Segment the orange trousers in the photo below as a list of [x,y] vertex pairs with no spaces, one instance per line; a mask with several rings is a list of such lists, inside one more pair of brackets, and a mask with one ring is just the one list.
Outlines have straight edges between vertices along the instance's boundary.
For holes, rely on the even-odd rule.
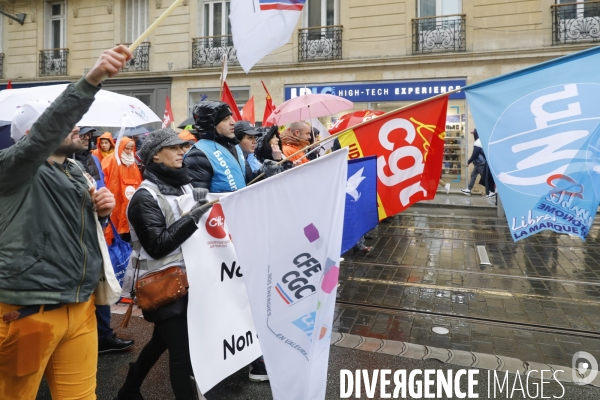
[[[47,380],[53,399],[95,399],[96,377],[98,354],[97,324],[95,314],[94,295],[87,302],[67,304],[57,309],[38,313],[7,323],[0,320],[0,399],[35,399],[43,375]],[[23,306],[8,305],[0,302],[0,315],[22,308]]]

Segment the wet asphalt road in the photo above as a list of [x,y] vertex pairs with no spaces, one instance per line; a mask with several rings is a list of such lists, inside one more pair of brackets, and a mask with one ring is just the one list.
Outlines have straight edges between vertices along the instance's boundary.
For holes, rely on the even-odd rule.
[[[334,328],[337,332],[389,340],[395,340],[447,349],[474,351],[517,358],[521,360],[570,366],[574,352],[585,350],[600,359],[600,224],[595,224],[586,243],[568,236],[545,232],[515,243],[510,239],[506,219],[496,218],[491,203],[478,208],[463,208],[465,199],[459,195],[441,196],[430,206],[417,207],[380,225],[367,243],[375,248],[370,254],[344,254]],[[336,347],[332,347],[328,377],[327,399],[340,399],[340,369],[373,369],[410,370],[415,368],[450,369],[457,371],[460,367],[429,360],[425,361]],[[127,330],[117,330],[120,336],[137,339],[132,352],[100,356],[97,393],[99,399],[112,399],[124,380],[129,362],[133,361],[151,334],[151,325],[136,317]],[[270,388],[267,383],[251,383],[244,368],[228,378],[206,394],[206,399],[271,399]],[[142,391],[146,399],[173,399],[168,376],[167,360],[164,355],[148,377]],[[600,388],[565,384],[564,399],[600,399]],[[481,370],[477,392],[480,398],[510,398],[505,394],[488,396],[487,370]],[[545,387],[544,397],[561,397],[562,387],[555,383]],[[492,265],[481,265],[476,246],[484,246]],[[446,327],[451,332],[443,336],[431,332],[434,326]],[[541,394],[525,396],[516,391],[511,398],[541,398]],[[50,399],[47,389],[42,386],[38,399]],[[121,316],[115,315],[112,324],[118,326]],[[470,197],[471,205],[479,200]]]

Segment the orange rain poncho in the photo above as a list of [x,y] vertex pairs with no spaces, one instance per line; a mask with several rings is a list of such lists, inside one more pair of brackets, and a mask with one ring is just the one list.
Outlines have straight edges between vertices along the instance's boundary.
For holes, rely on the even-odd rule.
[[[134,161],[128,166],[122,161],[121,165],[118,165],[114,152],[105,157],[102,163],[102,168],[105,175],[105,183],[107,188],[112,192],[115,197],[116,205],[111,214],[110,218],[117,230],[119,234],[129,233],[130,230],[126,214],[126,210],[130,200],[136,190],[142,182],[142,175],[137,165]],[[129,137],[123,137],[119,145],[119,156],[122,160],[123,150],[130,141],[134,143],[133,152],[135,154],[135,144]],[[109,225],[105,230],[105,236],[108,244],[112,243],[112,229]]]
[[[100,162],[102,162],[103,158],[110,154],[114,153],[115,143],[112,136],[110,132],[106,132],[97,138],[96,145],[96,149],[92,151],[92,154],[97,157]],[[111,145],[111,147],[107,153],[103,153],[100,145],[101,139],[106,139],[110,141]]]
[[183,140],[189,141],[193,141],[195,144],[197,141],[197,140],[195,136],[187,130],[181,130],[183,131],[179,132],[178,137]]

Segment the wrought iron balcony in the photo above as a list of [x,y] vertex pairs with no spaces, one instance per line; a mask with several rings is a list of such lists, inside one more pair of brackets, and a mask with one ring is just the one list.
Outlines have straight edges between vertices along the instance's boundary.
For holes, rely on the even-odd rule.
[[4,78],[3,77],[3,65],[4,53],[0,53],[0,79]]
[[304,28],[298,30],[298,61],[308,61],[331,60],[342,59],[342,34],[343,26],[339,25]]
[[192,68],[210,67],[222,65],[223,55],[227,53],[228,65],[235,65],[239,64],[237,57],[237,52],[233,45],[232,35],[225,35],[223,36],[209,36],[192,39]]
[[556,4],[551,6],[553,21],[552,30],[553,28],[553,45],[568,43],[595,42],[600,40],[600,1],[587,1],[579,2]]
[[59,48],[55,49],[40,50],[39,67],[40,67],[39,74],[41,76],[58,76],[67,75],[67,57],[69,50],[68,48]]
[[[139,46],[133,53],[133,58],[127,62],[125,68],[122,70],[126,72],[139,71],[149,71],[149,52],[150,42],[142,42]],[[125,43],[128,48],[132,43]]]
[[445,16],[427,17],[412,19],[413,37],[413,54],[418,54],[440,52],[461,52],[466,51],[466,41],[465,37],[466,17],[465,13]]

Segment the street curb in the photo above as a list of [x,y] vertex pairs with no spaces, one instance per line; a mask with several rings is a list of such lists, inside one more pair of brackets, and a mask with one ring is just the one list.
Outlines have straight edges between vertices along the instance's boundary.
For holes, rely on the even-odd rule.
[[[409,358],[420,360],[434,359],[444,363],[474,368],[478,368],[521,375],[529,373],[534,378],[541,379],[540,370],[555,371],[563,370],[555,373],[556,379],[562,382],[578,384],[573,381],[572,368],[568,367],[525,361],[514,358],[489,354],[438,348],[397,341],[364,337],[357,335],[333,332],[331,338],[331,345],[334,346]],[[600,373],[589,385],[600,387]],[[581,379],[585,378],[577,370],[577,374]]]

